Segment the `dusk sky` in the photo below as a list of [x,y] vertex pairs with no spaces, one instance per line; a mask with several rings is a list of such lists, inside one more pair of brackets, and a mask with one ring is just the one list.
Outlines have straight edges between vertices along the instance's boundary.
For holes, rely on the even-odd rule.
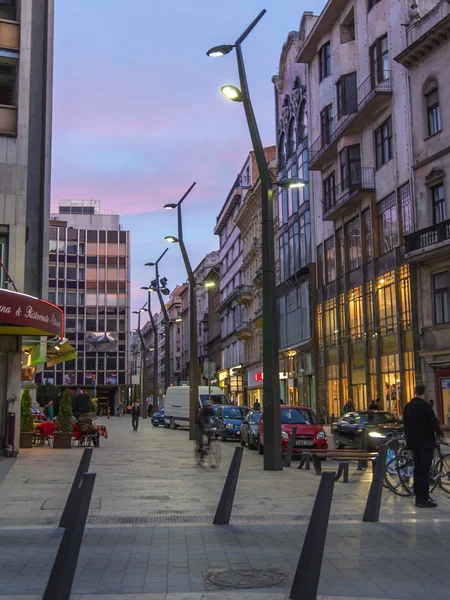
[[[52,203],[55,208],[59,199],[98,199],[104,209],[112,209],[120,214],[123,228],[131,230],[132,310],[145,303],[146,293],[139,289],[153,278],[153,270],[144,267],[144,263],[155,260],[166,247],[165,235],[176,234],[176,213],[162,210],[165,203],[177,201],[194,180],[198,184],[183,205],[186,244],[194,269],[208,252],[218,248],[218,239],[213,233],[216,217],[251,147],[242,105],[228,101],[221,96],[220,87],[226,83],[239,85],[235,52],[219,59],[209,59],[205,53],[211,46],[234,41],[264,7],[268,11],[244,44],[244,55],[253,103],[263,143],[269,145],[275,142],[275,131],[272,76],[278,72],[280,52],[290,30],[298,30],[303,10],[319,13],[324,3],[320,0],[304,3],[294,1],[227,0],[223,2],[176,0],[57,0],[55,21]],[[170,289],[187,279],[178,246],[172,245],[160,266],[161,275],[168,278]]]

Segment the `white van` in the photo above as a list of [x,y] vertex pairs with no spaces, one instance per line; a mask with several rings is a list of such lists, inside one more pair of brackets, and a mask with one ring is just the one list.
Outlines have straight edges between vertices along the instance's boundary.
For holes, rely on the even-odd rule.
[[[189,404],[190,386],[170,386],[167,390],[164,406],[164,412],[165,426],[174,429],[178,427],[189,427]],[[211,386],[211,394],[210,398],[213,405],[219,405],[230,404],[229,400],[220,387],[215,386]],[[204,402],[209,399],[209,386],[199,386],[199,409]]]

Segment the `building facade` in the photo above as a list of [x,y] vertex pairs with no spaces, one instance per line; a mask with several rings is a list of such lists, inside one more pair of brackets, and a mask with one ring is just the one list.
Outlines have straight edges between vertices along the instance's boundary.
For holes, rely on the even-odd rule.
[[318,18],[306,13],[303,17],[299,37],[301,46],[296,61],[308,64],[308,137],[309,179],[314,204],[313,221],[316,280],[312,290],[315,300],[315,361],[318,399],[317,408],[324,418],[330,419],[339,414],[348,398],[352,398],[358,409],[366,408],[372,399],[381,398],[383,408],[401,416],[403,404],[413,395],[415,380],[410,271],[405,255],[404,239],[412,229],[412,188],[409,143],[410,123],[406,109],[408,99],[407,80],[404,68],[393,59],[403,48],[405,34],[403,24],[408,22],[409,15],[405,4],[399,0],[341,2],[330,0]]
[[181,365],[182,353],[182,328],[181,305],[181,295],[187,286],[185,283],[180,286],[177,285],[173,292],[169,295],[169,301],[167,305],[167,310],[170,321],[170,374],[171,372],[170,382],[175,385],[180,385],[182,378],[182,369]]
[[99,201],[60,200],[58,213],[51,214],[48,269],[49,283],[48,299],[64,309],[65,315],[65,336],[77,351],[77,358],[43,371],[43,379],[59,386],[81,387],[92,390],[100,403],[109,405],[112,412],[116,410],[124,386],[128,384],[128,345],[130,290],[130,247],[129,232],[121,229],[119,215],[101,211]]
[[[21,383],[33,387],[35,373],[47,360],[47,339],[63,337],[63,316],[59,309],[44,302],[47,297],[48,245],[48,225],[50,209],[50,174],[51,144],[54,4],[52,0],[29,0],[20,2],[12,1],[0,4],[0,165],[2,175],[0,179],[0,383],[0,430],[1,444],[10,455],[16,453],[19,440]],[[9,412],[16,414],[14,444],[12,440],[13,427],[6,422],[5,415]]]
[[[262,356],[262,215],[260,178],[256,175],[252,186],[249,190],[235,220],[240,231],[242,244],[242,282],[237,291],[236,301],[242,308],[242,320],[237,329],[237,337],[243,341],[244,349],[243,369],[246,382],[247,393],[245,398],[247,406],[252,406],[257,400],[262,404],[263,371]],[[276,166],[276,147],[265,147],[265,152],[271,176],[275,180]],[[252,164],[254,160],[254,154],[250,153]],[[256,174],[256,166],[252,165],[254,169]]]
[[437,3],[421,5],[410,13],[411,23],[406,31],[406,47],[395,59],[407,69],[409,88],[409,113],[412,135],[411,145],[413,176],[413,231],[409,231],[405,238],[405,252],[411,275],[413,310],[413,332],[417,350],[416,373],[427,386],[427,395],[432,400],[439,419],[446,426],[450,425],[450,112],[444,101],[450,91],[449,63],[450,57],[450,4],[442,0]]
[[[278,188],[275,206],[277,230],[276,239],[276,250],[278,259],[277,286],[280,350],[279,354],[280,392],[282,401],[287,404],[302,404],[316,409],[315,371],[314,365],[312,313],[313,307],[314,271],[311,227],[313,208],[310,191],[308,164],[308,144],[310,140],[308,133],[308,65],[296,63],[296,59],[301,46],[298,32],[290,32],[281,52],[278,76],[274,77],[277,139],[277,181],[297,176],[305,181],[304,187],[297,189]],[[303,20],[305,36],[311,28],[310,20]],[[312,19],[312,13],[305,13]]]

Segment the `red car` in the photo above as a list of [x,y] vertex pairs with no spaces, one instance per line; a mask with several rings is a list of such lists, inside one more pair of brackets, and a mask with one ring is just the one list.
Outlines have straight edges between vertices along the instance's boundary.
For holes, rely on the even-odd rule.
[[[283,405],[281,408],[281,422],[282,452],[286,452],[288,444],[293,427],[297,427],[294,448],[294,453],[299,453],[305,448],[328,449],[328,442],[326,434],[315,414],[309,407],[303,406],[287,406]],[[264,413],[259,421],[258,430],[258,452],[263,455],[264,443]]]

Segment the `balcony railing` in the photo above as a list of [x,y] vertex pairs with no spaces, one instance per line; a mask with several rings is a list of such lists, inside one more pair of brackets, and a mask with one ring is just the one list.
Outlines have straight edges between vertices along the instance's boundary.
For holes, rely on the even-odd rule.
[[372,74],[359,86],[354,95],[347,99],[343,108],[343,112],[352,111],[347,114],[336,114],[334,118],[329,122],[327,131],[322,131],[309,148],[309,156],[310,168],[320,158],[327,148],[333,144],[343,133],[354,119],[356,115],[362,111],[377,94],[392,94],[391,71],[384,71],[384,80],[375,85]]
[[236,332],[237,336],[242,338],[245,337],[251,337],[253,334],[251,324],[247,322],[242,322],[236,326]]
[[326,198],[324,204],[324,220],[333,216],[337,216],[343,212],[350,200],[355,199],[360,192],[367,192],[375,190],[375,173],[373,168],[369,167],[361,167],[352,170],[349,176],[335,186],[333,202]]
[[450,219],[423,229],[405,236],[405,250],[406,254],[417,251],[430,249],[431,246],[446,242],[450,242]]
[[251,301],[252,291],[252,287],[249,285],[240,285],[237,289],[238,293],[236,298],[238,303],[243,304],[247,303],[247,302]]

